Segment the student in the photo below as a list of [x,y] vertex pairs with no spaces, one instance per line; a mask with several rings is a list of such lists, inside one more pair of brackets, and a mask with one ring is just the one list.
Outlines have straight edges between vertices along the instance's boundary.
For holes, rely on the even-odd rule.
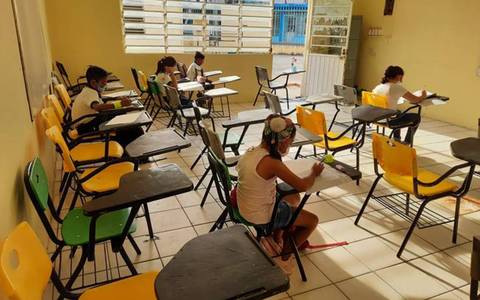
[[[237,200],[239,211],[242,217],[251,223],[259,225],[270,223],[276,199],[276,181],[278,177],[301,193],[307,190],[313,185],[316,177],[323,171],[323,165],[318,163],[313,166],[308,176],[300,178],[288,169],[282,161],[282,157],[288,154],[296,132],[295,126],[290,119],[277,115],[271,115],[266,119],[262,137],[262,141],[260,145],[249,149],[240,159],[237,166],[238,173]],[[281,229],[287,226],[300,199],[299,193],[282,198],[273,221],[274,239],[281,245]],[[296,244],[300,246],[305,243],[318,224],[318,217],[314,214],[303,209],[295,221],[295,228],[293,234]],[[284,260],[288,259],[292,249],[289,243],[283,243],[284,245],[281,255]]]
[[[108,74],[107,71],[97,66],[91,66],[87,69],[86,76],[87,84],[77,96],[74,101],[72,107],[72,120],[76,120],[87,115],[96,114],[103,111],[132,105],[131,104],[131,100],[126,98],[108,103],[104,103],[101,98],[101,93],[103,93],[106,87]],[[77,131],[82,134],[98,130],[99,125],[109,120],[113,117],[111,114],[99,114],[98,116],[86,117],[75,124]],[[118,142],[124,146],[143,133],[141,129],[133,131],[122,131],[117,134],[115,138]]]
[[[166,56],[159,60],[157,64],[156,79],[160,89],[160,93],[162,97],[166,97],[166,91],[164,85],[168,85],[178,89],[178,83],[174,73],[177,63],[174,57],[170,56]],[[190,100],[184,96],[180,95],[180,100],[183,107],[191,107],[192,105]]]
[[194,58],[194,62],[190,65],[187,72],[187,76],[190,80],[195,81],[197,81],[203,84],[207,90],[210,89],[215,88],[213,87],[215,86],[211,85],[211,81],[204,77],[204,71],[202,67],[202,66],[205,60],[205,55],[200,52],[196,51]]
[[[425,99],[427,95],[425,90],[423,90],[421,96],[416,96],[408,91],[408,90],[401,85],[403,79],[404,73],[403,69],[398,66],[389,66],[385,71],[384,77],[382,78],[381,83],[374,88],[372,92],[375,94],[386,96],[388,100],[389,109],[397,109],[398,105],[397,104],[399,98],[403,97],[413,104],[419,103]],[[412,124],[408,129],[404,142],[410,144],[417,129],[421,121],[420,115],[415,113],[404,113],[401,117],[391,120],[389,123],[393,125]],[[394,130],[394,137],[396,140],[400,140],[400,129]]]

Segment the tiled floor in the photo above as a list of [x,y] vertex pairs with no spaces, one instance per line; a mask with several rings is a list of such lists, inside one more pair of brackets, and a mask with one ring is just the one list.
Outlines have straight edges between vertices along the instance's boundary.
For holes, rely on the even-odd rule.
[[[469,213],[461,216],[459,232],[460,236],[456,245],[451,243],[451,224],[415,231],[401,260],[395,255],[408,227],[408,223],[372,201],[357,227],[353,222],[374,178],[373,173],[370,143],[368,139],[361,152],[361,168],[363,175],[360,186],[345,184],[322,191],[319,196],[312,196],[305,208],[319,215],[320,223],[309,241],[313,243],[327,243],[337,241],[349,241],[349,246],[305,252],[302,257],[308,278],[308,282],[302,282],[296,269],[290,278],[291,286],[288,292],[278,295],[273,299],[468,299],[469,267],[472,235],[480,231],[480,214],[474,206]],[[150,203],[154,230],[158,239],[153,241],[147,239],[144,218],[137,219],[137,229],[134,236],[142,251],[140,256],[136,255],[127,241],[126,249],[140,272],[151,269],[159,270],[168,263],[172,256],[189,240],[208,231],[222,209],[222,205],[218,202],[216,193],[212,191],[204,208],[199,206],[205,186],[200,190]],[[438,171],[443,171],[458,162],[450,153],[448,145],[454,139],[476,135],[475,131],[424,118],[414,144],[420,157],[417,162],[423,167]],[[161,160],[142,166],[146,168],[171,163],[179,165],[195,184],[204,170],[207,162],[204,157],[193,171],[188,168],[202,148],[199,136],[189,136],[193,147],[179,153],[172,153],[156,158]],[[120,257],[112,254],[107,245],[98,245],[97,250],[97,264],[87,263],[85,270],[85,282],[93,281],[96,269],[97,279],[129,274]],[[258,143],[262,125],[250,127],[241,151]],[[68,248],[62,255],[62,278],[67,279],[70,269]],[[480,197],[480,177],[474,179],[470,195]],[[354,155],[347,151],[336,156],[338,160],[353,163]],[[232,110],[236,112],[253,108],[249,103],[232,105]],[[325,105],[316,108],[325,112],[331,119],[334,107]],[[434,208],[452,214],[451,210],[439,204],[432,204]],[[384,182],[378,187],[386,193],[393,189]],[[163,128],[161,122],[155,121],[154,129]],[[455,181],[461,181],[464,173],[458,172]],[[217,120],[217,129],[221,131],[221,120]],[[311,152],[311,147],[306,147],[304,154]],[[341,119],[348,120],[348,114],[343,114]]]

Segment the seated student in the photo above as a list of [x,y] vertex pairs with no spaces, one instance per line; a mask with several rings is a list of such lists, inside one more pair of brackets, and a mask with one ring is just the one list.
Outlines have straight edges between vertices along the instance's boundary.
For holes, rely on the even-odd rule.
[[[104,92],[107,82],[107,78],[108,74],[106,70],[96,66],[91,66],[87,69],[86,76],[87,84],[76,97],[72,106],[72,120],[76,120],[87,115],[96,114],[101,111],[113,109],[131,105],[131,100],[126,98],[108,103],[104,103],[101,98],[101,93]],[[100,115],[85,118],[74,125],[79,133],[82,134],[98,130],[99,125],[113,118],[113,115],[103,114],[98,114]],[[143,134],[143,130],[139,129],[133,130],[119,131],[115,137],[118,142],[124,146],[125,146],[139,136]]]
[[[168,85],[178,89],[178,83],[174,73],[177,63],[174,57],[170,56],[167,56],[160,59],[157,64],[156,79],[159,86],[160,90],[161,97],[166,97],[166,91],[164,85]],[[183,107],[191,107],[192,105],[191,101],[187,98],[180,94],[180,100]]]
[[[260,225],[270,223],[277,195],[276,190],[276,180],[279,178],[301,192],[308,190],[314,184],[315,178],[323,171],[323,165],[318,163],[313,166],[309,175],[302,179],[289,170],[282,161],[282,157],[288,154],[296,132],[295,126],[290,119],[277,115],[271,115],[266,119],[262,137],[262,141],[260,145],[249,149],[240,159],[237,166],[238,173],[237,200],[239,211],[242,217],[251,223]],[[299,193],[282,198],[273,221],[274,237],[277,243],[281,244],[282,229],[287,226],[300,199]],[[303,209],[295,221],[293,235],[297,246],[302,245],[317,226],[318,217],[314,214]],[[289,243],[283,243],[284,245],[281,255],[284,260],[288,259],[292,249]]]
[[[401,85],[402,79],[403,81],[404,72],[402,68],[398,66],[389,66],[385,71],[385,73],[380,84],[375,87],[372,92],[375,94],[386,96],[388,100],[389,109],[397,109],[397,101],[402,97],[406,99],[413,104],[423,101],[426,97],[426,91],[423,90],[420,97],[414,95]],[[411,124],[413,125],[408,129],[404,142],[407,143],[411,143],[416,130],[417,130],[421,120],[420,115],[415,113],[406,113],[400,117],[390,121],[391,125]],[[400,140],[400,129],[394,131],[394,137],[396,140]]]
[[187,76],[190,80],[195,81],[197,81],[203,84],[206,90],[211,89],[215,88],[214,87],[211,83],[212,82],[205,77],[204,76],[204,71],[202,67],[201,67],[205,60],[205,55],[200,52],[196,51],[194,58],[194,62],[190,65],[187,72]]

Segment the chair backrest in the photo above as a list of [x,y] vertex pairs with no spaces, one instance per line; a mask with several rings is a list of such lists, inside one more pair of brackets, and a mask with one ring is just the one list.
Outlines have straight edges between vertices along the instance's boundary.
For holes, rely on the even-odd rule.
[[219,135],[210,128],[206,128],[206,131],[208,139],[210,149],[215,155],[215,156],[223,161],[225,160],[225,153]]
[[56,95],[52,94],[46,96],[48,105],[53,108],[60,122],[63,123],[65,115],[65,112],[61,104]]
[[278,96],[271,93],[267,92],[264,91],[267,107],[273,112],[277,114],[282,114],[282,110],[279,97]]
[[326,121],[324,113],[319,111],[306,108],[298,105],[296,109],[297,121],[301,128],[302,127],[311,132],[318,135],[323,136],[327,135],[328,131],[327,130]]
[[139,91],[142,91],[141,86],[140,88],[139,80],[138,76],[137,71],[135,68],[131,67],[130,69],[131,69],[132,76],[134,80],[136,86]]
[[219,185],[219,192],[224,192],[219,195],[221,201],[229,210],[231,217],[233,214],[230,193],[233,187],[230,176],[228,168],[220,158],[216,157],[213,151],[208,151],[208,154],[207,154],[209,162],[213,175],[218,181]]
[[375,94],[371,92],[363,91],[362,94],[362,104],[365,105],[369,105],[382,108],[388,108],[388,99],[386,96],[380,95]]
[[63,165],[64,171],[68,173],[73,172],[77,169],[76,168],[70,154],[70,151],[65,140],[62,135],[59,128],[57,126],[53,126],[46,130],[46,134],[49,139],[57,146],[59,151],[61,154],[63,161]]
[[45,288],[46,288],[52,273],[52,263],[40,240],[27,222],[23,222],[16,226],[14,230],[8,234],[7,238],[1,242],[0,251],[0,286],[2,293],[10,299],[24,300],[37,299],[42,299]]
[[63,103],[63,104],[66,109],[70,109],[71,107],[72,101],[70,96],[66,88],[63,84],[57,84],[59,85],[55,85],[55,89]]
[[61,62],[56,61],[56,66],[63,81],[67,86],[67,88],[70,88],[71,86],[72,85],[68,76],[68,74],[64,66]]
[[152,79],[148,79],[147,83],[148,87],[148,91],[153,100],[155,104],[163,108],[167,109],[169,108],[169,104],[165,101],[164,97],[162,96],[160,92],[160,88],[157,81],[155,79],[151,78]]
[[[178,62],[177,65],[177,69],[180,73],[180,78],[186,78],[187,76],[187,67],[184,63],[180,62]],[[196,78],[188,78],[191,80],[196,80]]]
[[261,85],[265,86],[269,86],[268,83],[269,82],[268,71],[266,68],[259,66],[255,66],[256,75],[257,79],[257,82]]
[[181,108],[181,106],[180,97],[178,92],[175,88],[168,85],[164,85],[166,96],[168,103],[172,109],[177,109]]
[[149,91],[148,90],[148,79],[144,72],[139,70],[137,72],[140,88],[140,91],[145,92]]
[[346,106],[351,106],[360,104],[358,100],[357,92],[355,88],[350,87],[343,85],[334,85],[334,94],[343,98],[342,103]]
[[372,136],[372,144],[373,156],[374,158],[385,172],[388,173],[404,176],[411,176],[416,177],[417,173],[416,150],[409,146],[390,139],[386,136],[381,135],[374,133]]
[[42,109],[40,113],[43,118],[48,125],[48,128],[55,126],[59,128],[62,128],[62,126],[55,111],[53,107],[49,106]]

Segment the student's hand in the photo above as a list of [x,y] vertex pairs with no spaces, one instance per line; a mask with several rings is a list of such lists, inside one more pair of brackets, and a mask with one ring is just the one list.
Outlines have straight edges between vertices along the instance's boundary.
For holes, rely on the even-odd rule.
[[122,100],[121,98],[121,103],[123,107],[130,106],[132,102],[131,100],[127,98],[123,98]]
[[324,169],[324,167],[323,163],[315,163],[312,167],[312,171],[315,175],[316,177],[320,175]]

